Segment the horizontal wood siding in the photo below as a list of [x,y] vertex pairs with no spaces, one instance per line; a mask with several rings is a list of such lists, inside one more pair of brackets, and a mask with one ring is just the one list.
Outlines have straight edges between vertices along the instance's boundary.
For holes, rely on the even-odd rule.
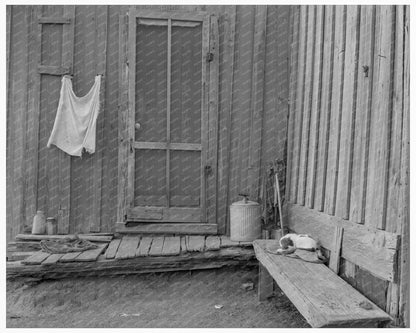
[[[120,81],[125,79],[122,65],[126,60],[124,52],[127,29],[124,25],[129,6],[8,6],[7,36],[8,41],[7,178],[7,241],[12,240],[15,235],[30,228],[35,211],[42,208],[47,216],[58,215],[61,233],[114,232],[117,219],[117,198],[119,187],[118,163],[124,152],[119,153],[120,135],[119,114],[125,106],[125,91],[120,90]],[[250,199],[258,201],[259,187],[263,172],[268,163],[285,157],[288,106],[289,78],[290,6],[191,6],[169,5],[158,6],[144,5],[135,8],[168,11],[205,11],[218,17],[218,47],[215,52],[218,57],[218,131],[210,132],[218,138],[216,169],[218,173],[215,197],[217,209],[209,215],[215,217],[220,234],[228,233],[229,204],[239,199],[238,193],[245,192],[253,194]],[[73,89],[78,96],[85,95],[91,87],[96,74],[103,74],[101,108],[97,121],[96,154],[86,154],[81,158],[68,156],[55,147],[48,149],[46,145],[53,125],[59,98],[61,74],[68,71],[73,74]]]
[[[409,189],[406,179],[408,164],[406,109],[406,49],[408,41],[406,33],[406,6],[299,6],[297,10],[301,21],[297,23],[294,15],[292,24],[299,24],[299,35],[291,50],[291,86],[296,90],[290,92],[290,123],[288,137],[288,182],[289,210],[298,206],[304,208],[305,215],[304,222],[298,220],[299,216],[295,214],[289,215],[289,226],[300,232],[309,228],[307,220],[319,213],[332,218],[328,221],[342,221],[347,225],[357,227],[361,224],[375,234],[381,230],[399,236],[406,236],[408,209],[406,195]],[[375,258],[362,261],[348,254],[353,243],[348,241],[343,247],[340,273],[371,299],[375,300],[402,325],[405,321],[406,296],[403,292],[406,288],[408,276],[404,267],[399,271],[398,257],[407,257],[408,252],[399,254],[390,265],[399,280],[393,280],[374,273],[378,264]],[[331,234],[328,245],[334,241]],[[401,251],[409,251],[405,245]],[[374,274],[364,273],[366,269]]]

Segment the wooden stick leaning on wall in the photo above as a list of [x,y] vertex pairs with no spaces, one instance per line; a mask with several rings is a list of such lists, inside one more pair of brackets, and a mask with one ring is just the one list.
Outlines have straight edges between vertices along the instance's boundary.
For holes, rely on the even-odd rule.
[[284,236],[286,232],[285,232],[283,220],[282,207],[282,203],[280,191],[280,186],[279,181],[277,164],[276,163],[275,174],[275,190],[277,193],[278,205],[280,222],[281,234],[281,236]]

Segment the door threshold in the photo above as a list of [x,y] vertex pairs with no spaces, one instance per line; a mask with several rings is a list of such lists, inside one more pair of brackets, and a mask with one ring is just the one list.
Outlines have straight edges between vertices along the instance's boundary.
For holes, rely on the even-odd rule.
[[198,223],[150,223],[146,222],[142,223],[138,222],[116,222],[116,232],[123,234],[129,233],[136,234],[166,234],[189,235],[218,235],[218,224]]

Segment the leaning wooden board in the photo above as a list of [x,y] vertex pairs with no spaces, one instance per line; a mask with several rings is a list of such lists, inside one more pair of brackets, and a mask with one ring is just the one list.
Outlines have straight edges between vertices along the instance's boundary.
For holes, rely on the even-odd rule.
[[96,261],[97,259],[103,251],[107,248],[108,244],[106,242],[105,244],[101,244],[95,249],[84,251],[79,254],[74,260],[77,261],[85,262],[92,261]]
[[32,241],[51,240],[55,240],[68,239],[73,240],[77,239],[77,238],[94,242],[109,242],[113,239],[113,235],[109,234],[81,234],[75,235],[71,234],[61,235],[41,235],[23,234],[19,234],[14,238],[18,241]]
[[312,263],[288,257],[269,253],[266,249],[272,250],[276,248],[276,240],[255,240],[253,244],[256,256],[259,261],[274,279],[282,290],[302,314],[312,327],[327,327],[352,326],[356,327],[361,324],[365,327],[372,322],[383,322],[391,320],[391,317],[324,265]]
[[50,254],[46,252],[40,251],[38,251],[28,258],[22,261],[22,264],[29,265],[38,265],[40,264],[46,259],[50,256]]

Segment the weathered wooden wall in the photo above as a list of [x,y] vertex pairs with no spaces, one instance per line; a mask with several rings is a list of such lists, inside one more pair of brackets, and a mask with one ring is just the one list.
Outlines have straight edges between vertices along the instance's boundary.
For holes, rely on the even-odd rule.
[[[36,209],[44,210],[47,216],[59,215],[59,232],[107,232],[113,230],[117,211],[118,115],[122,93],[119,89],[120,71],[120,42],[125,32],[122,25],[129,6],[7,6],[7,86],[8,90],[7,121],[7,241],[31,224]],[[277,158],[283,159],[285,154],[288,84],[289,6],[142,6],[164,10],[204,10],[217,15],[219,27],[219,60],[218,178],[217,195],[210,199],[218,201],[216,214],[220,233],[227,233],[227,206],[238,199],[238,193],[249,192],[254,200],[258,198],[261,172],[267,163]],[[46,144],[53,125],[59,97],[61,74],[66,70],[62,67],[72,67],[74,92],[83,96],[92,86],[95,74],[105,74],[102,92],[102,110],[98,118],[96,153],[79,158],[66,155],[54,147],[47,149]],[[43,22],[52,22],[48,18],[68,17],[71,21],[52,24],[39,24],[38,17],[44,17]]]
[[[385,230],[384,235],[401,235],[401,250],[397,264],[400,276],[397,282],[387,282],[368,274],[366,264],[357,267],[347,260],[342,261],[341,274],[359,289],[402,323],[408,324],[408,274],[409,186],[408,179],[409,157],[409,71],[409,8],[404,6],[300,6],[293,10],[292,24],[290,99],[286,196],[294,219],[299,217],[298,212],[309,212],[309,216],[335,216],[327,221],[364,225],[368,231]],[[297,222],[291,219],[291,225]]]

